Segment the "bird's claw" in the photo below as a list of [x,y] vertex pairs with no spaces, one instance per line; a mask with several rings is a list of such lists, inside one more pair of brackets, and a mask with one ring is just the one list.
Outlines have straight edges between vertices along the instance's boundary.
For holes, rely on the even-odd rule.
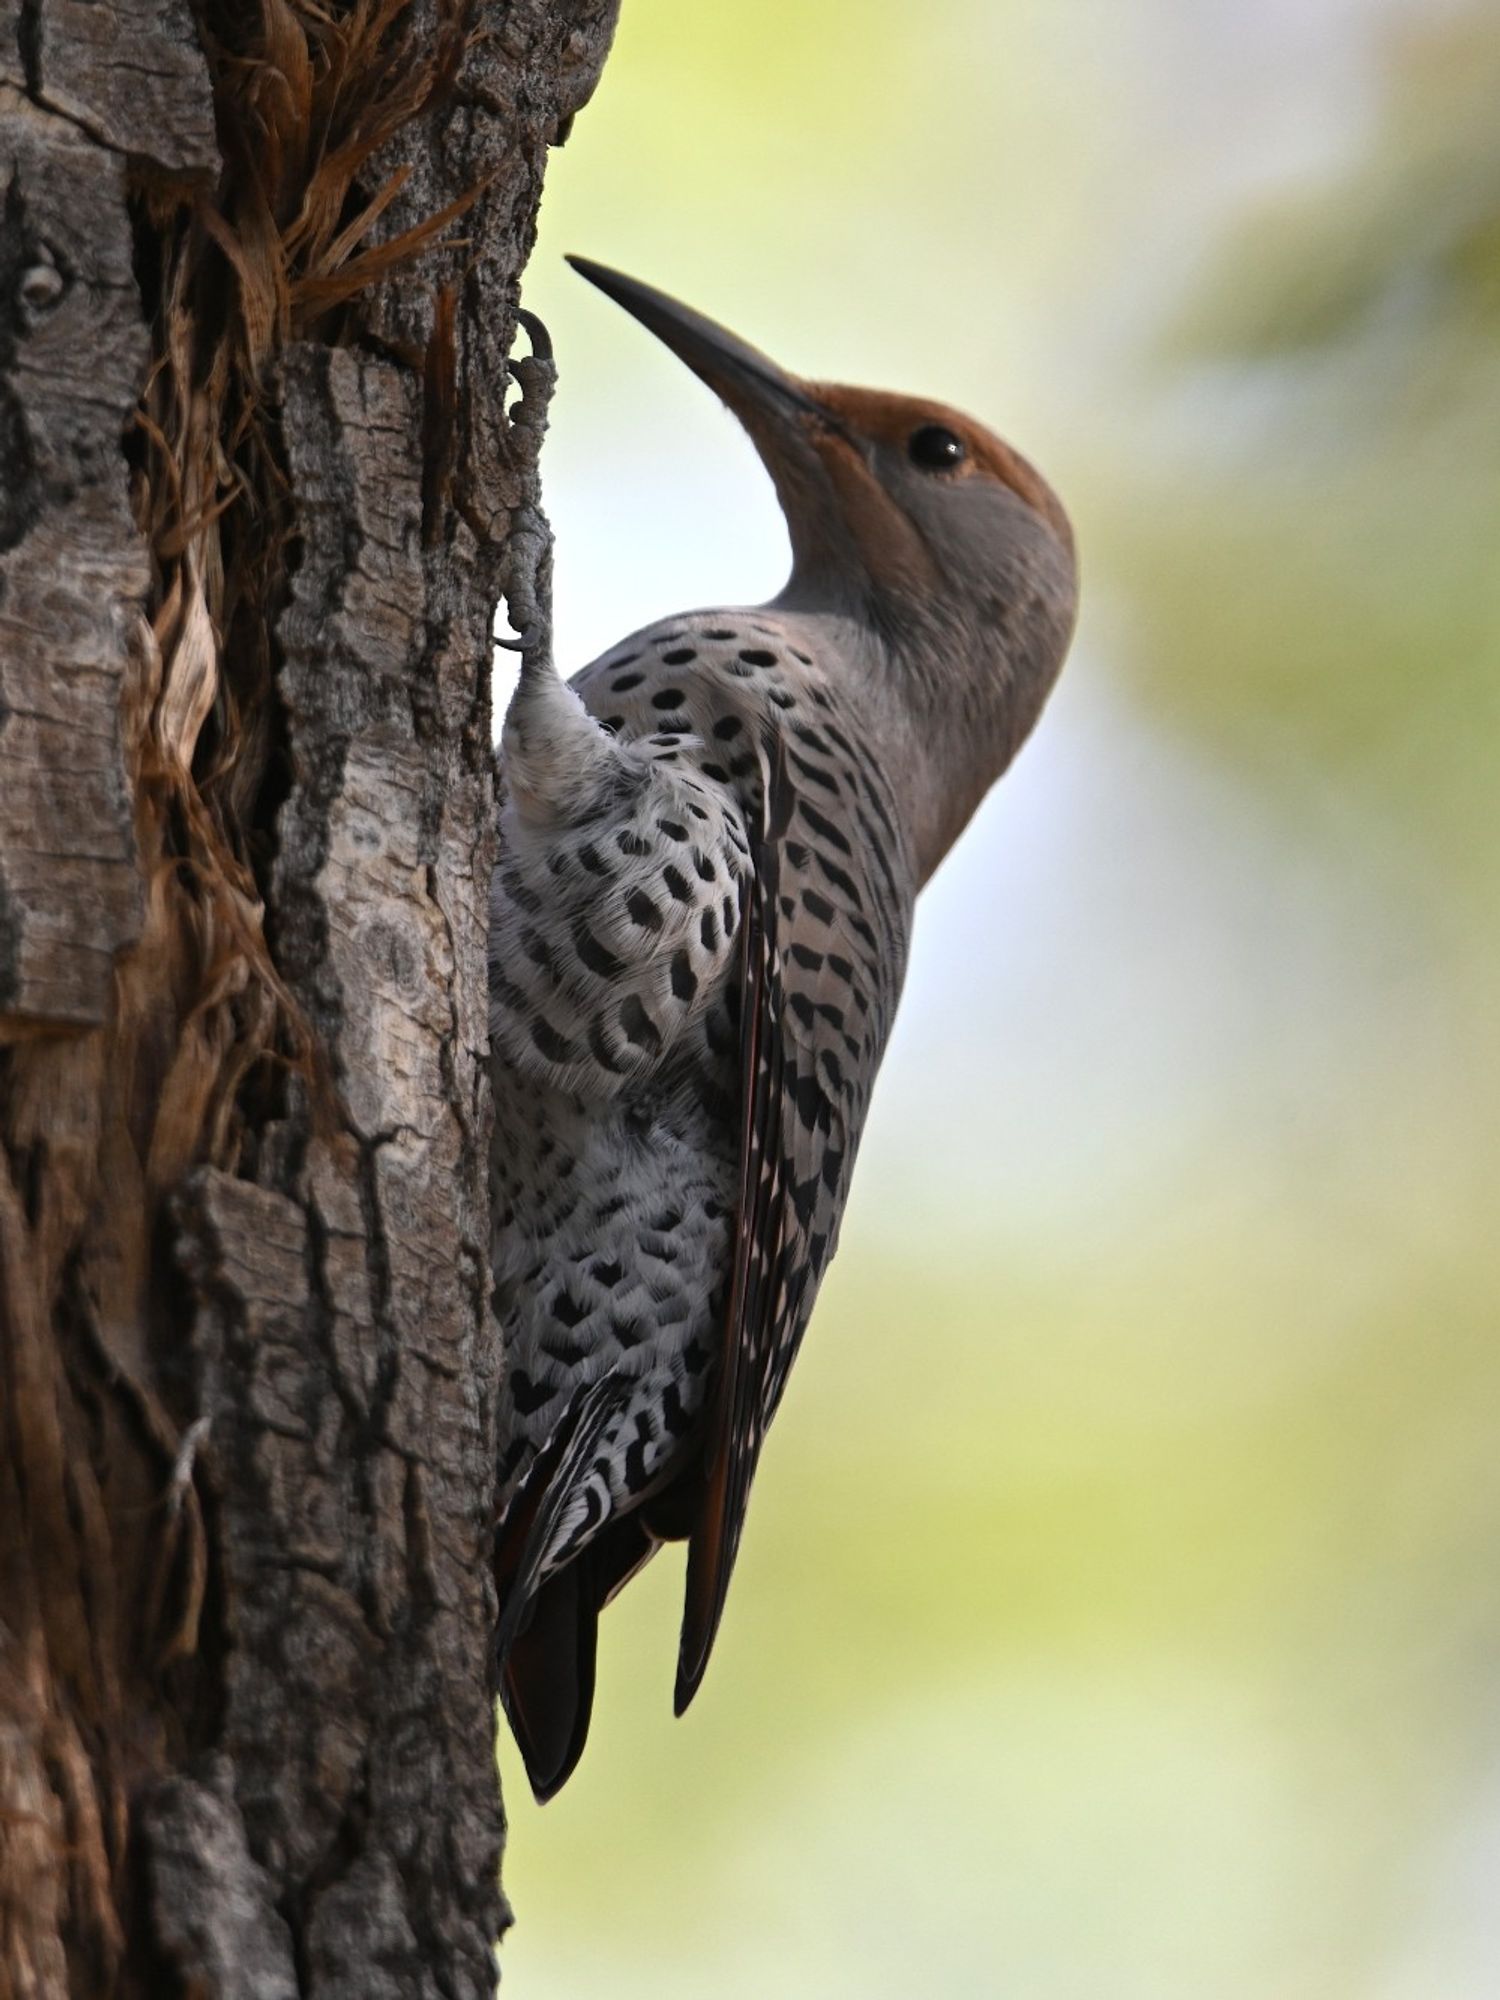
[[518,635],[496,638],[495,644],[502,649],[512,651],[524,656],[543,650],[547,644],[547,629],[540,619],[528,622]]
[[518,323],[526,332],[530,343],[531,359],[543,364],[553,364],[554,350],[549,330],[539,316],[525,307],[518,306],[516,313]]
[[512,455],[528,468],[535,468],[546,429],[551,399],[556,386],[557,374],[550,334],[539,317],[525,308],[517,307],[517,319],[528,335],[531,351],[527,356],[508,359],[507,370],[522,394],[509,411],[509,445]]

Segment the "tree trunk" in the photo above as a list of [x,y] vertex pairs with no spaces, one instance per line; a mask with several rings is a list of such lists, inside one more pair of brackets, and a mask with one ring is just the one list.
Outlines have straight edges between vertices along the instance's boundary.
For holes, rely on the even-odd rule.
[[462,1996],[492,1991],[503,1825],[493,1759],[491,1512],[499,1342],[488,1282],[485,929],[492,837],[490,627],[511,555],[535,551],[536,402],[506,416],[506,359],[546,154],[598,79],[616,0],[0,0],[0,1995]]

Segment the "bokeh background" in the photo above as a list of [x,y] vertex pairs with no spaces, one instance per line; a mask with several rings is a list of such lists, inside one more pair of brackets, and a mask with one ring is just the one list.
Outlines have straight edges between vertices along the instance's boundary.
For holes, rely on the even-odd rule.
[[512,2000],[951,1995],[1063,2000],[1473,2000],[1500,1992],[1500,1167],[1500,712],[1500,9],[1427,0],[779,0],[630,0],[600,93],[553,164],[526,297],[551,323],[564,373],[544,473],[556,532],[559,654],[569,668],[659,613],[773,593],[785,554],[772,494],[729,418],[647,335],[562,267],[566,248],[611,261],[700,305],[803,373],[937,394],[983,415],[1047,468],[1078,522],[1087,604],[1074,657],[1040,732],[923,900],[910,987],[869,1126],[841,1251],[763,1463],[717,1659],[687,1720],[670,1718],[681,1560],[664,1555],[605,1618],[595,1735],[577,1778],[539,1813],[506,1742]]

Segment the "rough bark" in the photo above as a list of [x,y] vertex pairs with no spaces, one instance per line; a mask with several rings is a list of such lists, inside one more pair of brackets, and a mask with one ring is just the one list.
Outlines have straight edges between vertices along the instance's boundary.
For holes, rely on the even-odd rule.
[[501,1361],[487,1266],[484,924],[492,822],[489,631],[511,556],[534,545],[535,429],[506,415],[506,362],[547,149],[591,91],[608,45],[616,0],[111,0],[0,0],[0,1995],[455,1996],[489,1993],[503,1909],[489,1655],[493,1405]]

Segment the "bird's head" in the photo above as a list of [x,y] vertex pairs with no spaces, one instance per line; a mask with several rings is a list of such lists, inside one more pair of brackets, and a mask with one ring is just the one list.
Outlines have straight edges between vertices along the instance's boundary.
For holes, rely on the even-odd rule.
[[927,763],[916,839],[924,879],[1029,733],[1059,672],[1072,633],[1078,597],[1071,525],[1055,493],[1031,464],[982,424],[945,405],[914,397],[800,380],[716,323],[654,289],[587,260],[570,258],[572,266],[656,334],[740,418],[775,483],[792,544],[793,570],[778,606],[850,621],[869,641],[855,651],[865,709],[897,758],[905,751]]

